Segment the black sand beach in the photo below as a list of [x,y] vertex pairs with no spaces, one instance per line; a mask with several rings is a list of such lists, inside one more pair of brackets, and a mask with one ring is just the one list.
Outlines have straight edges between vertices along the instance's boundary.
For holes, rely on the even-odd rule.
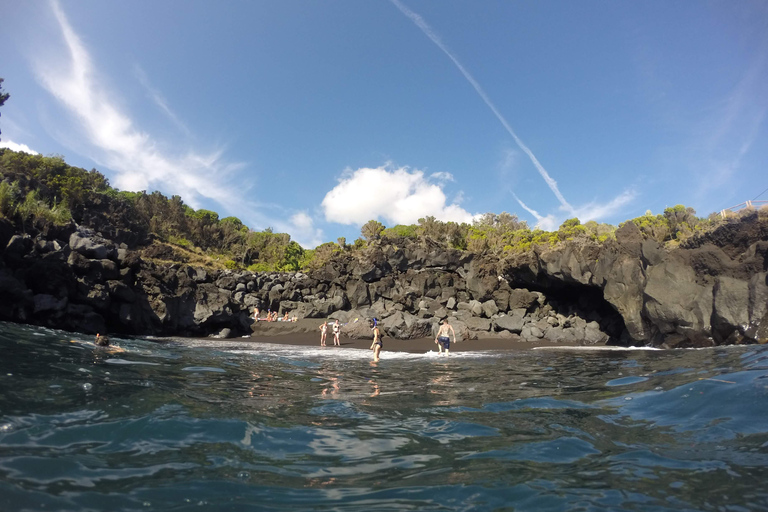
[[[296,322],[272,322],[260,321],[253,326],[253,333],[250,337],[241,339],[257,343],[266,343],[301,346],[320,346],[320,332],[319,327],[324,319],[304,319]],[[472,340],[461,340],[456,343],[451,343],[450,352],[497,350],[523,350],[546,346],[574,346],[578,344],[557,343],[543,339],[535,342],[527,342],[517,337],[509,338],[493,338],[489,337]],[[384,344],[384,351],[423,353],[436,350],[437,346],[432,338],[422,338],[407,340],[400,340],[385,336],[383,340]],[[373,338],[361,339],[355,339],[345,336],[343,332],[340,338],[341,348],[348,348],[369,349]],[[329,349],[333,349],[333,336],[329,327],[326,340],[326,344]]]

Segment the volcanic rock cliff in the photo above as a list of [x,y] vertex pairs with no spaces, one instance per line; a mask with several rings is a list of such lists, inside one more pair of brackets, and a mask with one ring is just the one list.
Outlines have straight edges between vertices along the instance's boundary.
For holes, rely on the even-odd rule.
[[360,319],[376,317],[386,335],[406,339],[433,335],[438,320],[449,317],[460,338],[501,337],[513,341],[543,339],[589,344],[645,345],[671,347],[697,347],[727,344],[765,342],[768,338],[768,221],[755,212],[724,223],[671,249],[644,237],[631,221],[623,225],[609,242],[574,241],[549,250],[535,250],[505,258],[482,256],[408,239],[373,244],[362,251],[342,252],[322,267],[306,273],[260,273],[205,270],[180,263],[161,265],[148,260],[148,251],[157,251],[159,246],[139,247],[123,235],[119,244],[92,230],[73,224],[28,235],[14,233],[9,225],[0,221],[0,320],[28,323],[89,333],[108,332],[140,335],[229,336],[251,333],[254,323],[250,314],[255,306],[303,318],[341,318],[348,336],[370,336]]

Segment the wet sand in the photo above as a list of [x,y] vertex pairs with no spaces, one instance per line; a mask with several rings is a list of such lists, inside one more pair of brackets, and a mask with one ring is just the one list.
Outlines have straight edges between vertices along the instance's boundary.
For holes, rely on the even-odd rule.
[[[320,346],[320,333],[319,326],[323,323],[323,319],[306,319],[296,322],[259,322],[253,325],[253,335],[239,339],[256,343],[265,343],[300,346]],[[542,339],[535,342],[527,342],[514,335],[509,338],[490,337],[473,340],[461,340],[450,345],[451,352],[496,350],[527,350],[539,347],[555,347],[576,346],[580,345],[573,343],[558,343]],[[419,353],[425,353],[438,350],[433,338],[423,338],[407,340],[400,340],[385,336],[383,340],[383,351],[389,351]],[[340,347],[333,347],[333,335],[329,323],[329,327],[326,339],[326,344],[329,349],[342,348],[370,349],[372,338],[362,339],[356,339],[345,336],[342,329],[340,340]]]

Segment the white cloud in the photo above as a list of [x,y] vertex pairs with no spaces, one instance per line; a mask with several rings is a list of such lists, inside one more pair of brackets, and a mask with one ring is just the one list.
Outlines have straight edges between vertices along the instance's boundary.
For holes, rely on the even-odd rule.
[[448,206],[445,194],[440,185],[429,182],[419,170],[410,171],[407,167],[393,169],[387,165],[376,168],[362,168],[355,171],[346,171],[339,184],[327,193],[321,204],[327,221],[355,225],[361,225],[372,219],[384,219],[388,225],[417,223],[418,219],[427,216],[433,216],[442,221],[471,222],[474,216],[455,203]]
[[290,223],[292,238],[296,240],[303,248],[313,248],[323,243],[323,231],[314,226],[314,219],[304,211],[295,213],[290,219]]
[[556,217],[552,214],[540,218],[536,221],[535,227],[544,231],[556,231],[565,219],[560,219]]
[[150,135],[140,130],[129,116],[120,110],[102,84],[108,81],[99,77],[87,50],[70,25],[58,2],[52,2],[53,10],[65,43],[66,58],[42,60],[35,64],[42,85],[74,116],[90,147],[89,156],[118,174],[110,179],[116,187],[129,190],[145,190],[157,187],[182,195],[186,202],[197,209],[203,197],[214,200],[228,209],[233,200],[242,196],[240,188],[226,185],[226,178],[241,165],[222,162],[221,153],[200,154],[190,149],[175,155],[167,154]]
[[609,202],[604,204],[593,202],[575,209],[575,216],[583,223],[592,220],[599,221],[617,214],[621,212],[624,207],[634,201],[637,193],[633,190],[626,190]]
[[432,174],[431,173],[430,178],[435,180],[439,182],[451,182],[455,181],[453,176],[451,173],[445,172],[437,172]]
[[5,148],[10,149],[14,151],[19,151],[35,155],[40,153],[31,149],[25,144],[20,143],[16,143],[12,141],[8,140],[0,141],[0,148]]

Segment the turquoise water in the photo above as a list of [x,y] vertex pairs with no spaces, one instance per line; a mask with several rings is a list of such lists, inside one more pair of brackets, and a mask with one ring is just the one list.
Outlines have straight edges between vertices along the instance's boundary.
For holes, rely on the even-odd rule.
[[116,510],[227,511],[250,510],[513,510],[517,511],[612,510],[659,511],[667,510],[768,511],[768,350],[766,346],[676,351],[620,351],[584,352],[543,350],[452,354],[450,358],[386,352],[377,367],[370,364],[370,351],[253,345],[242,341],[182,341],[161,344],[145,340],[115,340],[126,352],[112,354],[83,343],[70,343],[75,334],[0,323],[0,510]]

